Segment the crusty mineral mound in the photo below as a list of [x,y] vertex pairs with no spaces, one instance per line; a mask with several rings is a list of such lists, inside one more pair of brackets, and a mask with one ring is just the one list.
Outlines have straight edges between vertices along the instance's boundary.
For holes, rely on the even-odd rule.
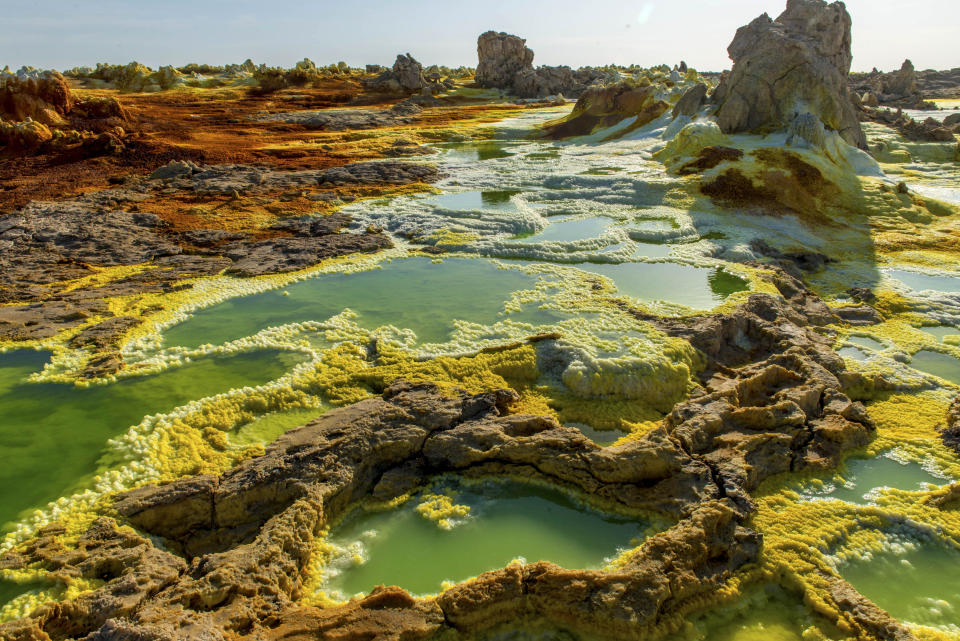
[[809,112],[819,118],[825,126],[836,131],[849,143],[865,149],[866,142],[847,88],[847,82],[851,61],[851,19],[842,2],[827,3],[823,0],[788,0],[786,10],[774,21],[765,13],[738,30],[727,51],[734,63],[731,73],[723,79],[713,95],[719,125],[725,133],[770,129],[785,129],[798,115]]
[[[598,129],[612,126],[627,118],[635,117],[627,131],[644,125],[658,117],[669,109],[669,104],[656,98],[656,89],[652,85],[640,86],[631,82],[621,82],[612,85],[591,87],[584,92],[569,115],[546,124],[544,128],[547,136],[556,139],[588,134]],[[617,135],[623,135],[626,131],[622,131]]]
[[526,71],[533,71],[533,64],[534,52],[529,48],[525,46],[526,40],[503,32],[488,31],[478,37],[478,62],[475,79],[477,84],[486,88],[512,89],[515,75],[519,72]]
[[63,76],[55,71],[45,71],[40,73],[19,75],[7,74],[0,75],[0,116],[8,120],[23,121],[29,118],[50,125],[60,124],[62,117],[70,111],[74,100]]

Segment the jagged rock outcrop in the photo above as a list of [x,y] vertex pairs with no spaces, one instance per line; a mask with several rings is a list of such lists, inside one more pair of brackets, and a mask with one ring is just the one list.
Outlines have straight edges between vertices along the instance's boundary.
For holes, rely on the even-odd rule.
[[59,72],[21,69],[17,74],[0,72],[0,146],[15,154],[32,153],[55,146],[60,151],[80,151],[84,156],[119,152],[123,147],[121,140],[125,134],[120,126],[126,119],[126,114],[115,98],[93,97],[77,101],[63,77]]
[[851,74],[850,83],[851,88],[860,99],[863,104],[870,107],[877,107],[881,106],[911,109],[936,109],[935,105],[931,102],[926,101],[920,86],[918,75],[911,61],[907,58],[898,71],[887,73],[882,73],[875,70],[868,74]]
[[479,87],[501,89],[523,98],[540,98],[552,95],[578,96],[604,74],[588,69],[573,70],[566,66],[542,66],[535,69],[533,65],[534,52],[526,46],[526,40],[503,32],[487,31],[478,37],[478,64],[474,80]]
[[512,89],[516,73],[533,70],[534,51],[525,46],[526,40],[503,32],[487,31],[478,37],[478,64],[476,69],[475,80],[478,85],[485,88]]
[[384,71],[374,78],[363,82],[369,90],[391,93],[412,94],[433,94],[454,87],[453,81],[448,78],[444,79],[437,73],[426,76],[422,65],[408,53],[398,55],[393,67],[389,70]]
[[730,74],[722,79],[712,98],[717,107],[718,124],[724,133],[785,129],[797,115],[810,112],[849,143],[865,149],[866,141],[849,94],[847,79],[851,62],[851,19],[842,2],[827,3],[823,0],[788,0],[786,10],[773,21],[765,13],[738,30],[728,50],[734,63]]

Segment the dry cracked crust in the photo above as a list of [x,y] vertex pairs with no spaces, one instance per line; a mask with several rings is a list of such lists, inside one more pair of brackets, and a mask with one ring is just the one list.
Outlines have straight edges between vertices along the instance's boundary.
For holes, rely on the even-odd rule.
[[[874,430],[863,407],[842,392],[850,374],[815,326],[834,320],[826,306],[785,273],[778,279],[788,299],[757,293],[734,312],[660,323],[667,332],[690,340],[707,358],[703,394],[678,404],[658,428],[636,441],[604,448],[550,417],[509,414],[517,394],[507,389],[471,396],[446,394],[432,384],[395,383],[380,396],[334,411],[280,437],[265,453],[220,476],[200,476],[119,494],[115,506],[119,516],[146,534],[165,539],[167,550],[103,517],[94,524],[74,550],[61,549],[55,528],[1,559],[2,567],[15,568],[38,563],[58,576],[102,579],[103,586],[72,601],[41,606],[27,618],[0,626],[0,639],[19,640],[82,638],[90,640],[263,639],[414,640],[444,634],[469,638],[500,624],[543,620],[572,632],[613,639],[634,639],[663,632],[757,560],[763,538],[745,525],[755,508],[749,494],[764,478],[780,472],[833,468],[847,451],[867,444]],[[300,604],[307,567],[319,533],[363,498],[390,499],[422,486],[435,476],[448,473],[481,478],[509,476],[548,484],[590,497],[626,513],[659,514],[675,524],[647,540],[625,564],[612,571],[569,570],[544,562],[493,570],[429,599],[415,599],[399,587],[379,587],[363,599],[324,609]],[[909,639],[913,636],[839,577],[830,576],[830,605],[861,638]]]

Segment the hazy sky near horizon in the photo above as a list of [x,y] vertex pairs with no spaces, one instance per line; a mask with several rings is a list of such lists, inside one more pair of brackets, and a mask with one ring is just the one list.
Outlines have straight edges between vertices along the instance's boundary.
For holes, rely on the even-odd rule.
[[[483,0],[467,3],[421,0],[392,1],[374,0],[300,2],[247,0],[49,0],[41,4],[25,0],[2,0],[4,31],[0,44],[0,68],[25,65],[61,69],[104,62],[123,63],[136,60],[152,67],[168,64],[241,62],[245,59],[288,67],[305,56],[322,64],[344,60],[353,66],[371,63],[391,65],[397,53],[410,53],[422,63],[476,66],[476,36],[489,29],[519,34],[535,52],[534,65],[675,64],[682,59],[699,70],[720,70],[731,66],[725,51],[737,28],[765,11],[775,18],[784,8],[786,0],[639,0]],[[904,58],[910,58],[918,69],[960,67],[960,3],[956,0],[847,0],[846,5],[853,18],[853,71],[897,69]]]

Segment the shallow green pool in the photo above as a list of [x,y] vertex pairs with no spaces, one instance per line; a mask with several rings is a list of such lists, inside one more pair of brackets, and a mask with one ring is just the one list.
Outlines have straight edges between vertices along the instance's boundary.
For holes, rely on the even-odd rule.
[[435,206],[450,210],[482,210],[486,209],[507,210],[515,209],[510,199],[520,191],[504,190],[490,190],[484,191],[451,192],[422,199],[424,204]]
[[865,505],[871,503],[877,491],[883,488],[892,488],[911,491],[927,489],[931,485],[940,486],[950,481],[942,477],[936,476],[915,462],[902,463],[887,456],[879,456],[871,458],[850,458],[838,475],[842,480],[831,478],[823,487],[812,492],[812,496],[841,500],[860,505]]
[[303,359],[303,355],[273,350],[198,359],[181,367],[144,377],[122,379],[116,383],[79,388],[72,385],[51,383],[33,384],[24,381],[28,375],[41,369],[49,357],[47,353],[22,350],[0,355],[0,449],[4,454],[4,464],[0,468],[0,527],[6,528],[25,510],[34,509],[73,491],[94,473],[107,441],[148,415],[170,410],[189,401],[244,386],[261,384],[279,377]]
[[945,336],[960,334],[960,329],[950,326],[930,326],[926,327],[918,327],[919,330],[935,338],[939,341],[942,341]]
[[748,290],[746,281],[722,269],[701,268],[673,263],[592,264],[577,265],[578,269],[603,275],[612,279],[620,292],[628,296],[642,300],[671,302],[697,309],[711,309],[735,292]]
[[473,487],[456,487],[456,503],[471,506],[469,516],[448,531],[415,512],[420,499],[416,496],[400,508],[386,512],[355,512],[333,531],[331,541],[346,550],[358,553],[367,560],[361,564],[350,562],[348,552],[346,567],[335,561],[338,573],[328,578],[326,590],[342,596],[368,592],[379,584],[398,585],[415,594],[439,593],[443,581],[459,582],[488,570],[498,569],[519,558],[529,562],[547,560],[569,568],[599,568],[622,547],[629,547],[646,524],[622,517],[604,514],[581,506],[562,493],[523,484],[487,482]]
[[504,303],[514,291],[534,287],[536,277],[517,270],[502,269],[489,260],[451,258],[436,264],[429,258],[416,257],[388,262],[380,269],[348,274],[326,274],[273,291],[232,299],[201,311],[165,332],[165,344],[193,347],[207,343],[217,344],[251,335],[267,327],[311,320],[322,321],[349,308],[358,314],[357,323],[369,329],[390,325],[413,330],[421,343],[443,342],[449,339],[456,318],[488,325],[503,317]]
[[960,571],[960,552],[935,543],[921,543],[894,539],[885,551],[873,554],[869,560],[859,559],[843,564],[838,568],[841,575],[866,597],[901,621],[928,626],[960,626]]
[[442,150],[446,150],[444,160],[457,162],[462,161],[482,161],[494,159],[506,158],[515,155],[509,150],[518,143],[499,141],[480,141],[478,142],[450,143],[436,145]]
[[928,350],[922,350],[913,355],[910,365],[916,369],[949,381],[960,386],[960,360],[945,354]]
[[960,278],[945,276],[938,276],[894,269],[886,271],[887,275],[903,283],[915,291],[933,290],[951,293],[956,293],[960,292]]
[[541,232],[525,237],[514,239],[515,242],[525,242],[529,243],[555,241],[572,241],[599,237],[613,222],[610,218],[602,217],[589,217],[591,218],[551,220],[549,225]]

